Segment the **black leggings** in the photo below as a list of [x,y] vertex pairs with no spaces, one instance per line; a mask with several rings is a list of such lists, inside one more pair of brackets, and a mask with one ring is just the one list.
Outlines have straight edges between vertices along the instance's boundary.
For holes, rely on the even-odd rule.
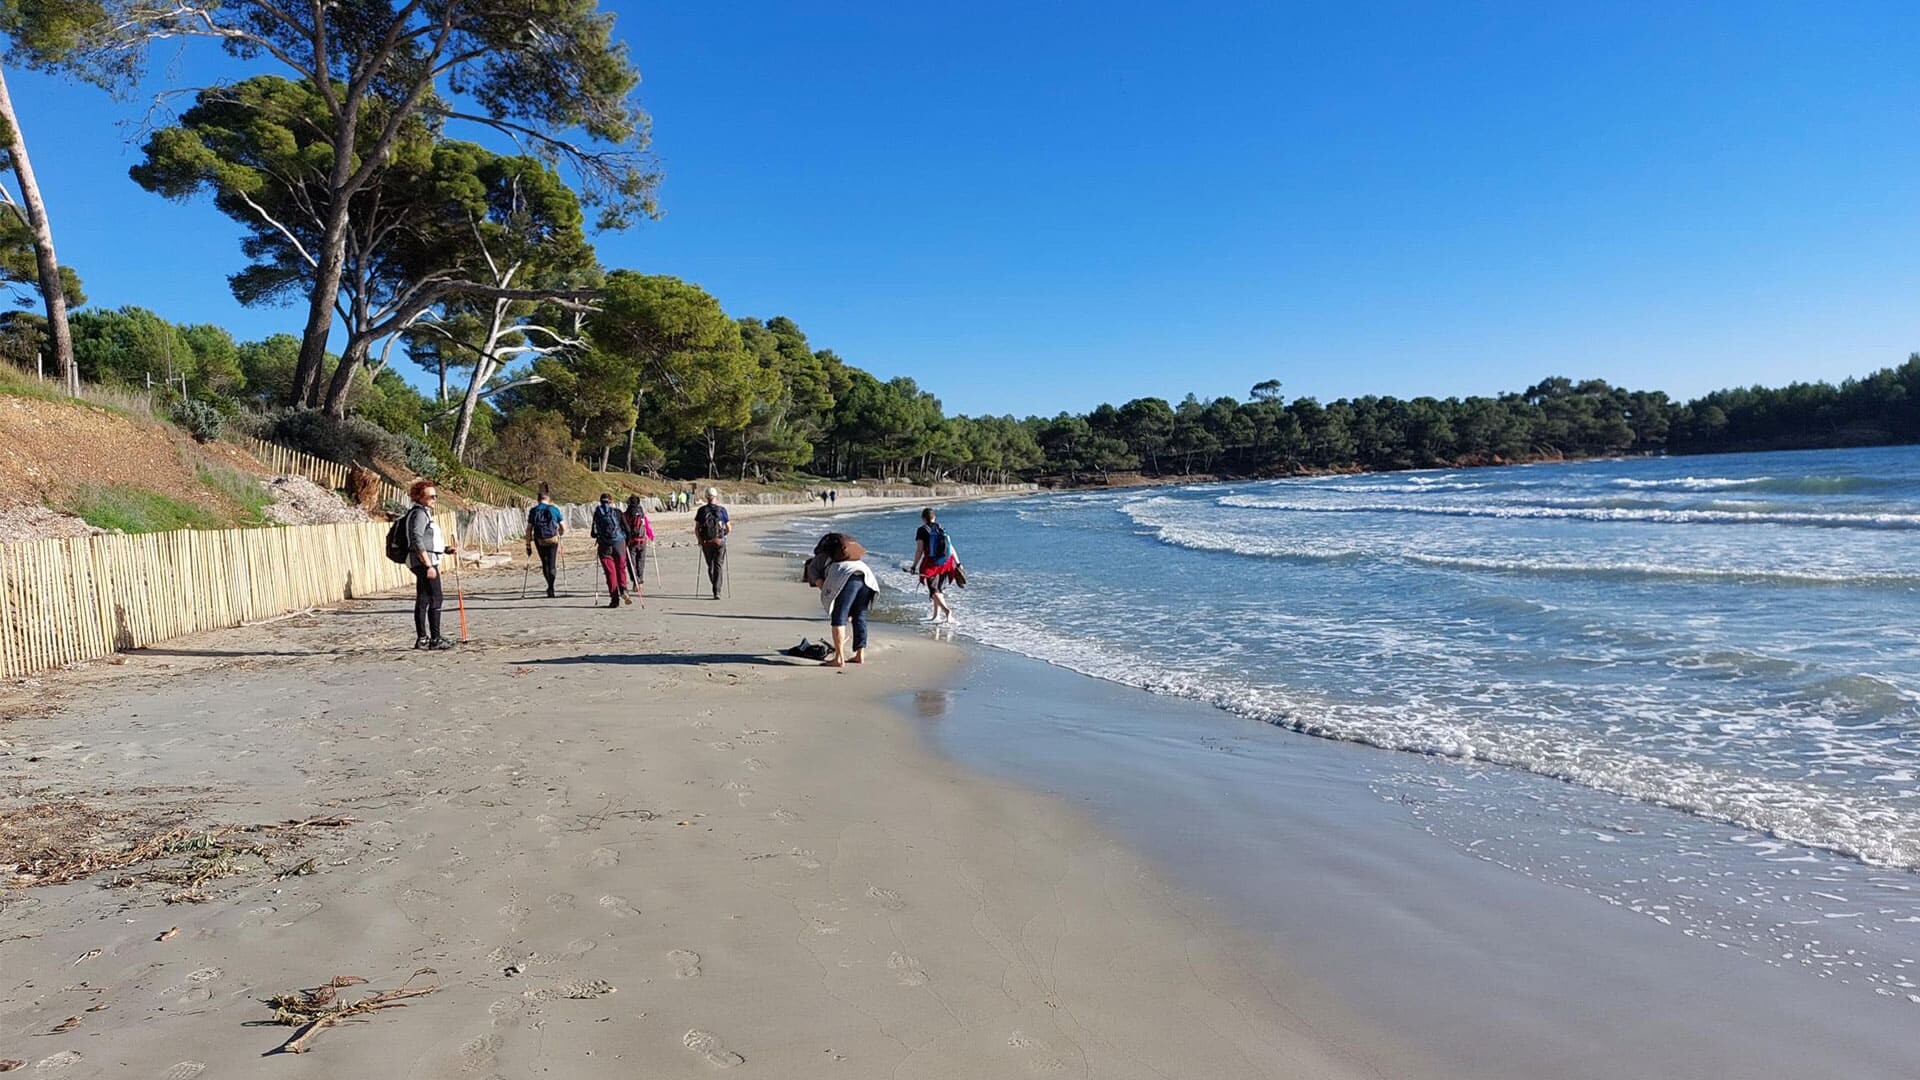
[[554,588],[557,570],[556,564],[559,547],[558,543],[550,544],[541,544],[536,542],[535,547],[540,559],[543,575],[549,589]]
[[721,595],[724,567],[726,556],[726,546],[722,543],[703,543],[702,551],[713,595],[717,599]]
[[441,611],[443,604],[443,594],[441,580],[437,574],[432,577],[428,577],[427,568],[417,566],[412,569],[416,579],[416,597],[414,609],[414,620],[417,638],[441,639]]

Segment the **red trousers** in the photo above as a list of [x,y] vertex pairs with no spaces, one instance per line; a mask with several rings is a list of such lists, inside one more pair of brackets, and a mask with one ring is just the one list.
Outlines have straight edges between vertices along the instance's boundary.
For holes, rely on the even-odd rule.
[[599,559],[606,577],[610,598],[618,598],[621,592],[629,587],[625,552],[619,547],[601,546]]

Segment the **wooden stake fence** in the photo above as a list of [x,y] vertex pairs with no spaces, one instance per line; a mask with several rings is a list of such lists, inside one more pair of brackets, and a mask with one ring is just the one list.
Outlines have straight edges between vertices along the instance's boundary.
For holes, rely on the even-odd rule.
[[[385,522],[208,531],[188,530],[146,535],[106,535],[0,544],[0,677],[16,677],[150,645],[201,631],[232,626],[355,596],[363,597],[413,584],[410,570],[384,557]],[[442,530],[453,536],[452,514],[441,515]]]
[[[247,451],[277,474],[302,476],[331,491],[344,491],[347,487],[348,467],[295,449],[249,436],[242,436],[237,440]],[[407,501],[404,489],[382,479],[380,488],[382,502],[397,502],[404,505]]]

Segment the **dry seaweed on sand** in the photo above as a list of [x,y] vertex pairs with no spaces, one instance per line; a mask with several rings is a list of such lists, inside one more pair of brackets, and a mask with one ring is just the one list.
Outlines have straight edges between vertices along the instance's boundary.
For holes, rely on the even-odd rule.
[[361,1020],[373,1012],[405,1007],[407,999],[433,993],[438,987],[431,985],[416,987],[409,985],[414,977],[433,973],[433,969],[423,967],[398,988],[370,994],[351,1002],[340,1000],[339,990],[367,982],[358,976],[338,975],[323,985],[289,994],[278,995],[263,1002],[275,1011],[269,1023],[300,1028],[274,1052],[303,1053],[319,1031],[345,1022]]
[[[99,874],[184,857],[180,865],[144,868],[111,881],[116,888],[155,882],[178,887],[166,898],[168,903],[204,901],[203,888],[210,880],[268,868],[271,855],[292,849],[308,829],[349,827],[355,819],[336,816],[321,816],[304,819],[240,826],[230,825],[205,828],[170,827],[153,831],[142,839],[116,847],[77,843],[37,844],[31,852],[13,856],[11,887],[19,888],[70,883]],[[317,870],[312,859],[277,877],[302,876]]]

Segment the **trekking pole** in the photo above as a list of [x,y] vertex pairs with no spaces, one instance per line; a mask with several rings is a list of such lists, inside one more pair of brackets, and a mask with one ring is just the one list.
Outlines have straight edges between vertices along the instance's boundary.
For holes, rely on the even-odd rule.
[[519,598],[523,600],[525,599],[528,580],[530,573],[530,565],[528,566],[523,566],[523,583]]
[[464,604],[464,596],[461,582],[459,545],[456,520],[455,529],[456,551],[454,557],[454,575],[456,587],[456,600],[461,633],[461,643],[465,644],[470,641]]

